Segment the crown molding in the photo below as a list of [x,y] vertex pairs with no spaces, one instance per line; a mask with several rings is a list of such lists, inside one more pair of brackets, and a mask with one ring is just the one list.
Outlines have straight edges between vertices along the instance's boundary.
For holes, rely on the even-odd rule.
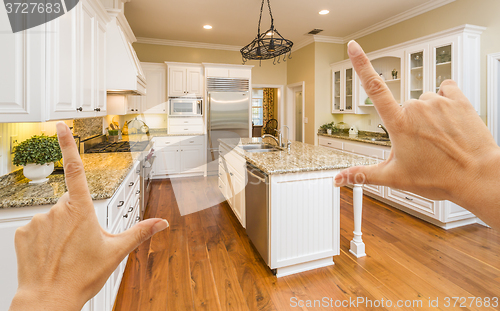
[[315,42],[313,36],[311,36],[298,43],[293,45],[292,50],[292,52],[294,52],[310,44]]
[[336,37],[319,35],[315,35],[313,36],[314,42],[331,43],[340,44],[344,44],[345,42],[344,38],[340,37]]
[[411,9],[396,15],[385,20],[372,25],[366,28],[351,34],[343,38],[344,43],[354,40],[383,29],[404,21],[427,12],[456,1],[457,0],[432,0],[423,4]]
[[197,42],[182,41],[162,39],[139,37],[137,39],[137,43],[150,44],[161,45],[172,46],[185,47],[196,48],[211,49],[222,50],[235,51],[239,51],[243,47],[238,46],[207,43]]

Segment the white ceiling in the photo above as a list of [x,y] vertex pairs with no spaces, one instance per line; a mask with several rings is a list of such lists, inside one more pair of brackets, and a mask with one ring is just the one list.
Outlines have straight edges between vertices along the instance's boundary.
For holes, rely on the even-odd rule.
[[[125,15],[135,35],[139,37],[242,46],[250,42],[256,36],[261,0],[133,0],[125,5]],[[388,25],[387,20],[397,16],[401,19],[407,18],[452,1],[442,0],[271,0],[271,6],[274,18],[275,28],[286,38],[298,43],[308,39],[307,33],[314,28],[324,29],[320,36],[327,36],[345,38],[376,24]],[[262,32],[270,27],[270,20],[266,2],[263,13]],[[318,12],[324,9],[330,10],[330,15],[319,15]],[[209,30],[202,29],[205,24],[213,25],[213,29]]]

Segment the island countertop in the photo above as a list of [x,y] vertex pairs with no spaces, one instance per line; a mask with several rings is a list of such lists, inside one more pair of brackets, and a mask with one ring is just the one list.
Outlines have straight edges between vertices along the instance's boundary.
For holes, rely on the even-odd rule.
[[[105,153],[83,154],[81,156],[83,163],[91,196],[93,200],[99,200],[111,198],[132,168],[135,161],[139,159],[142,153],[140,152],[125,152],[121,153]],[[32,206],[48,204],[55,204],[58,200],[67,190],[63,174],[53,174],[48,177],[50,181],[39,184],[29,184],[29,180],[23,176],[22,168],[9,174],[0,177],[0,208],[6,208]]]
[[282,151],[266,152],[248,152],[238,147],[242,145],[267,143],[275,145],[274,139],[266,138],[263,140],[260,138],[244,138],[242,139],[219,139],[220,142],[236,152],[248,162],[269,175],[313,171],[343,169],[353,166],[368,165],[379,163],[375,160],[371,159],[362,156],[358,156],[324,147],[320,146],[316,146],[295,141],[292,142],[290,153],[286,150]]

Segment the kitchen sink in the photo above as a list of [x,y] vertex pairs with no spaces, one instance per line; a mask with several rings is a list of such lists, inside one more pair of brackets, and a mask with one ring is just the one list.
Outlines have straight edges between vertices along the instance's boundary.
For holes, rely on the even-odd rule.
[[281,150],[272,145],[266,144],[251,144],[247,145],[243,145],[239,147],[248,152],[272,152]]

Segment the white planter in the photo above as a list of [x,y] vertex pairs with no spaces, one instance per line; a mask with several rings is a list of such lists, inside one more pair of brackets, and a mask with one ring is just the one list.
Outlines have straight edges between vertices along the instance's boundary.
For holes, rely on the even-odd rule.
[[54,162],[50,162],[52,163],[41,164],[43,165],[37,164],[35,164],[31,163],[24,166],[23,167],[23,173],[25,177],[31,180],[30,183],[42,183],[48,181],[48,176],[53,172],[54,168]]
[[332,130],[331,129],[327,129],[327,134],[330,134],[328,135],[332,134]]

